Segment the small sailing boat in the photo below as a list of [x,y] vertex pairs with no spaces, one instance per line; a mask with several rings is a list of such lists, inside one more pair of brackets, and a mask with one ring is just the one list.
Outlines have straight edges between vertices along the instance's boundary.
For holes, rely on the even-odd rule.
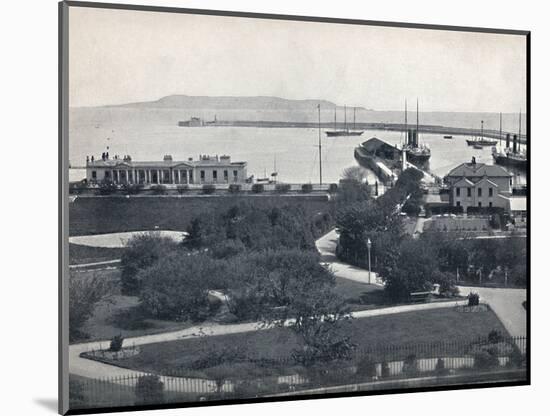
[[336,109],[335,107],[334,124],[334,130],[325,132],[328,137],[349,136],[359,136],[363,134],[363,131],[355,130],[356,107],[354,107],[353,129],[351,131],[347,125],[347,108],[348,107],[344,106],[344,130],[337,130],[336,123]]
[[481,132],[480,137],[479,137],[475,139],[467,139],[466,141],[469,146],[475,146],[473,145],[484,146],[493,146],[497,144],[497,140],[493,140],[484,138],[483,132],[484,122],[485,121],[481,120]]

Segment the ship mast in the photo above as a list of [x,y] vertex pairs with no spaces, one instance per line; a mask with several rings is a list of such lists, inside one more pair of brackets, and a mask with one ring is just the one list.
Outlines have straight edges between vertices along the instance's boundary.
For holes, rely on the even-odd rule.
[[347,132],[348,131],[347,124],[347,108],[345,104],[344,109],[344,128]]
[[502,113],[500,113],[499,118],[499,146],[502,147]]
[[484,140],[483,132],[484,122],[485,121],[481,120],[481,135],[480,139],[483,140]]
[[[319,158],[319,182],[321,186],[322,184],[322,156],[321,149],[322,151],[321,144],[321,119],[320,106],[320,102],[317,107],[318,107],[318,138]],[[336,118],[336,113],[335,116]]]
[[[334,129],[336,132],[337,120],[337,116],[336,112],[337,106],[335,106],[334,113]],[[319,105],[320,107],[320,104]]]
[[353,107],[353,130],[357,129],[356,128],[356,107]]
[[407,99],[405,99],[405,145],[409,144],[408,143],[408,130],[407,113]]
[[520,153],[520,149],[521,131],[521,110],[520,108],[519,117],[519,125],[518,142],[517,149],[518,153]]
[[416,138],[415,142],[415,146],[418,147],[419,128],[419,108],[418,99],[417,97],[416,108],[416,132],[415,134]]

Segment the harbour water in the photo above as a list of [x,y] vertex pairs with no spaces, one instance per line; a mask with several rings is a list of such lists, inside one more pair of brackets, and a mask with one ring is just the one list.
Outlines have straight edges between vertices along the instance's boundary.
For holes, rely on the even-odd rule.
[[[248,161],[248,174],[257,177],[268,175],[276,168],[280,181],[295,183],[319,182],[318,129],[309,128],[202,127],[194,128],[177,127],[177,121],[186,119],[192,113],[166,109],[154,111],[130,108],[108,109],[72,109],[69,118],[69,156],[72,167],[84,166],[87,154],[98,156],[109,147],[110,156],[130,154],[134,160],[162,160],[164,155],[171,154],[175,160],[186,160],[190,157],[197,159],[200,154],[229,154],[233,161]],[[323,129],[321,133],[323,182],[338,182],[345,168],[357,165],[353,155],[354,147],[373,136],[393,144],[400,144],[403,139],[402,133],[387,131],[366,131],[362,136],[327,138]],[[491,148],[475,149],[467,145],[464,136],[456,136],[451,140],[445,139],[440,135],[420,134],[420,142],[430,146],[432,153],[430,168],[435,175],[443,176],[453,167],[464,162],[469,162],[474,155],[478,162],[492,164]],[[85,175],[84,169],[70,169],[70,181],[81,180]],[[473,127],[467,124],[473,113],[458,113],[469,115],[462,125],[457,124],[455,116],[448,124],[460,127]],[[519,174],[514,179],[516,183],[525,183],[525,175]],[[446,120],[440,120],[437,124],[444,125]]]

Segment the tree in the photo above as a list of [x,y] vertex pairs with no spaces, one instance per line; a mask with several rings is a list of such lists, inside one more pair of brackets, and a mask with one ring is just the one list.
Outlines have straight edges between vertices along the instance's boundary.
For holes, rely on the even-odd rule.
[[177,249],[177,243],[170,238],[161,236],[154,233],[135,235],[129,241],[121,257],[121,276],[122,292],[125,294],[138,294],[141,288],[141,283],[138,277],[139,272],[153,265],[159,258]]
[[79,277],[71,276],[69,282],[69,341],[74,342],[88,338],[88,335],[83,331],[83,327],[86,322],[92,315],[95,307],[97,303],[108,295],[110,291],[110,283],[104,279],[95,276],[89,277]]
[[431,290],[433,284],[436,279],[438,269],[436,256],[424,245],[420,244],[415,240],[410,239],[401,244],[398,258],[394,269],[384,276],[386,284],[385,289],[386,293],[394,300],[407,300],[411,292]]
[[189,319],[200,321],[208,316],[208,290],[213,288],[212,282],[216,274],[224,271],[219,267],[221,263],[204,254],[194,254],[173,252],[165,256],[149,267],[140,271],[137,278],[141,283],[140,301],[145,310],[153,316],[157,318],[181,321]]
[[154,404],[160,404],[164,402],[164,383],[160,379],[159,375],[145,375],[140,377],[137,381],[135,388],[136,401],[135,405]]

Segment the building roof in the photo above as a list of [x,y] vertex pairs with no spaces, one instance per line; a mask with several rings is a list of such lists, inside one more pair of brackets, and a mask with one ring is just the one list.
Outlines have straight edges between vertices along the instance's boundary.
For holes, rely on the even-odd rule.
[[134,168],[175,168],[180,166],[189,168],[207,166],[228,167],[245,166],[247,162],[231,162],[229,158],[201,157],[199,160],[175,161],[171,159],[167,159],[158,161],[134,161],[126,159],[118,159],[110,158],[105,160],[101,159],[88,162],[86,167],[95,168],[111,168],[115,169]]
[[371,152],[375,152],[380,149],[389,150],[399,150],[394,147],[394,146],[387,143],[375,137],[369,139],[361,144],[361,145],[366,151]]
[[514,176],[502,167],[497,165],[489,165],[482,163],[463,163],[450,171],[447,175],[449,177],[461,177],[476,178],[489,177],[487,178],[496,177],[510,177]]
[[474,183],[468,179],[464,177],[462,177],[462,178],[456,181],[452,186],[457,187],[463,186],[468,187],[474,186]]

